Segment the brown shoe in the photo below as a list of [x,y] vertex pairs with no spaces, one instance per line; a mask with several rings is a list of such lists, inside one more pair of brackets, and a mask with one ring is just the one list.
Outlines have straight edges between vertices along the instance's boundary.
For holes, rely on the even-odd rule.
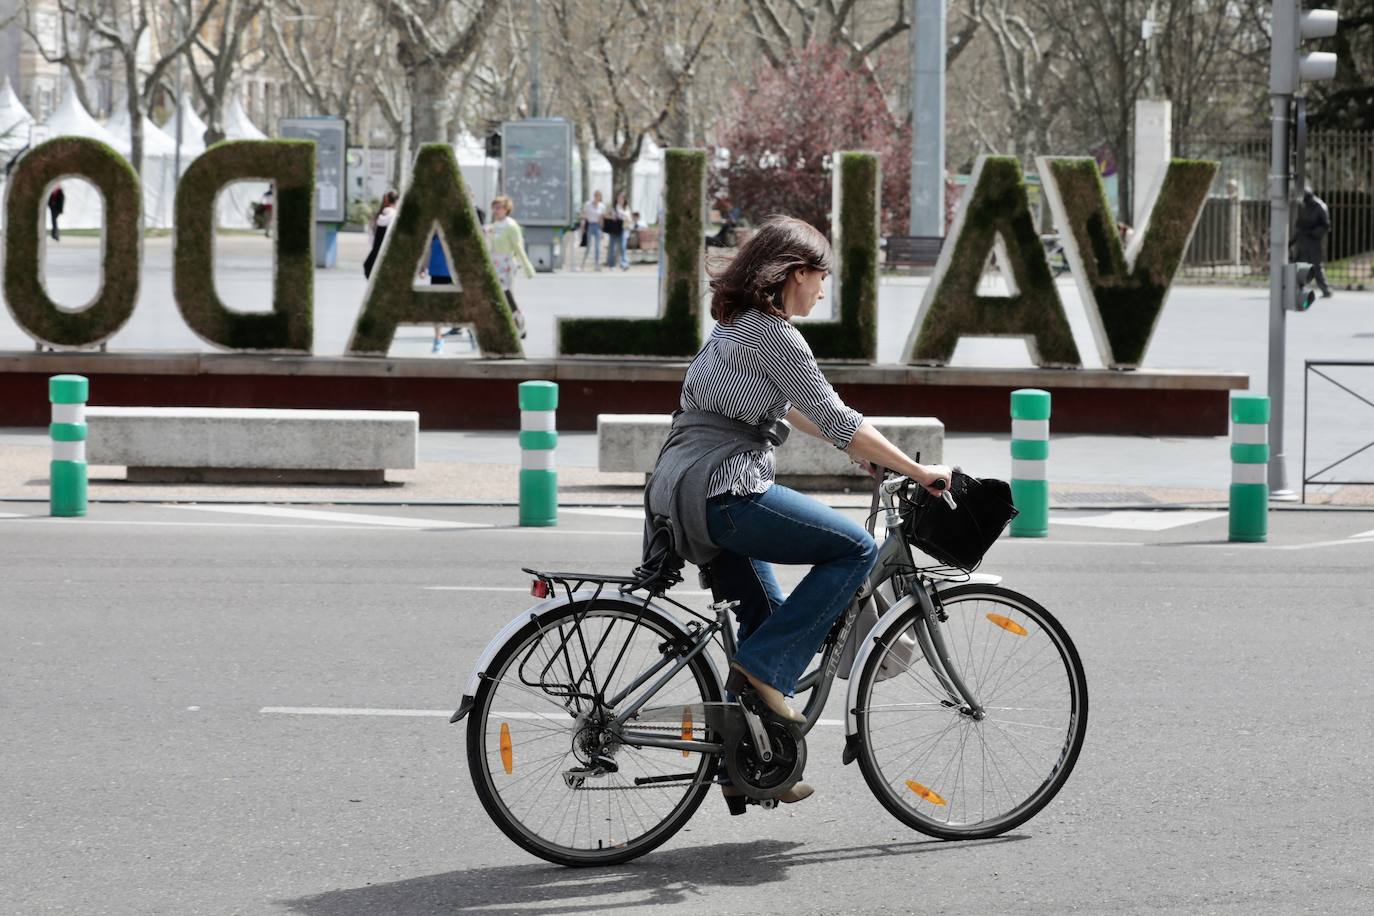
[[[734,785],[721,785],[722,793],[732,814],[741,814],[745,812],[746,797],[743,791]],[[814,793],[814,788],[804,782],[798,782],[776,798],[778,802],[786,804],[796,803],[811,797]]]
[[[783,720],[801,723],[807,721],[805,716],[790,706],[781,692],[774,687],[755,677],[737,663],[731,662],[732,680],[737,682],[736,674],[756,691],[760,698],[772,713]],[[727,689],[738,691],[727,683]]]

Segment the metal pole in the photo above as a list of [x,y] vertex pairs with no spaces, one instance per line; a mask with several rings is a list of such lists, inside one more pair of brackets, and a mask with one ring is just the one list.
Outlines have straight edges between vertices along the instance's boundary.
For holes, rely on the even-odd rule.
[[540,118],[540,72],[539,68],[541,23],[540,14],[539,0],[530,0],[531,14],[531,54],[530,67],[531,71],[530,90],[530,118]]
[[1286,313],[1283,285],[1283,273],[1287,258],[1289,234],[1289,116],[1291,95],[1274,92],[1272,99],[1272,126],[1270,192],[1270,301],[1267,386],[1270,403],[1270,450],[1268,476],[1271,499],[1291,500],[1297,498],[1288,485],[1284,454],[1285,329]]
[[[175,105],[176,117],[174,171],[178,184],[182,175],[181,166],[181,153],[183,137],[183,122],[184,118],[182,100],[183,91],[182,60],[183,55],[179,53],[176,59],[175,78]],[[175,8],[179,34],[184,38],[184,32],[181,27],[181,12],[179,4]]]
[[944,236],[945,97],[946,21],[945,0],[912,0],[911,73],[912,152],[909,226],[911,236]]

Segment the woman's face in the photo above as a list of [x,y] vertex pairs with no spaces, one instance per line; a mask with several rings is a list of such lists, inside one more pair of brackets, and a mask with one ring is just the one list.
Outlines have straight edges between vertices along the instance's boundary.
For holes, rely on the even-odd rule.
[[830,271],[805,268],[798,268],[788,279],[784,296],[784,311],[790,316],[807,317],[820,299],[824,298],[824,282]]
[[492,217],[497,220],[505,218],[507,215],[507,211],[505,205],[498,201],[494,201],[491,205]]

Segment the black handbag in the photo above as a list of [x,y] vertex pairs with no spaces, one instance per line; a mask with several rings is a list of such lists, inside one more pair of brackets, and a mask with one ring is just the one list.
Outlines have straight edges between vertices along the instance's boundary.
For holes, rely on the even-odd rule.
[[976,568],[1012,518],[1019,514],[1013,503],[1010,487],[1005,481],[990,478],[978,479],[956,470],[952,475],[950,491],[954,504],[952,508],[943,496],[938,497],[921,488],[903,510],[902,532],[910,544],[945,565],[969,572]]

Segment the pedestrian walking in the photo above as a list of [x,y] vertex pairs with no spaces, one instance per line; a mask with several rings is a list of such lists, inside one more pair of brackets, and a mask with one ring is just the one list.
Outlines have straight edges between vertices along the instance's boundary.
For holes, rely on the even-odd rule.
[[614,206],[608,208],[603,218],[603,230],[606,236],[608,254],[606,266],[612,268],[620,266],[622,270],[628,269],[628,258],[626,252],[626,247],[630,225],[630,212],[626,193],[622,192],[616,195]]
[[602,234],[602,221],[606,208],[600,191],[598,189],[584,205],[581,214],[585,245],[580,268],[585,269],[588,254],[592,255],[592,260],[595,270],[600,271],[600,245]]
[[1325,202],[1314,193],[1311,187],[1306,186],[1296,220],[1295,244],[1297,261],[1311,263],[1313,267],[1312,273],[1324,299],[1333,296],[1323,269],[1323,241],[1331,226],[1329,210]]
[[[453,285],[452,276],[446,260],[443,246],[437,233],[432,235],[427,271],[431,285]],[[441,324],[434,324],[434,336],[431,353],[441,354],[443,350],[443,336]]]
[[65,201],[65,195],[60,185],[55,185],[48,198],[48,207],[51,219],[51,238],[55,241],[60,241],[60,235],[58,221],[64,209]]
[[510,196],[502,195],[493,199],[491,206],[492,222],[485,228],[489,253],[521,339],[526,338],[526,320],[513,295],[513,285],[517,268],[528,278],[534,277],[535,272],[525,249],[522,229],[513,217],[514,204]]
[[396,206],[398,199],[398,192],[389,189],[383,196],[378,210],[369,221],[368,229],[372,237],[370,251],[362,266],[365,277],[369,278],[377,257],[380,251],[388,228],[396,213]]

